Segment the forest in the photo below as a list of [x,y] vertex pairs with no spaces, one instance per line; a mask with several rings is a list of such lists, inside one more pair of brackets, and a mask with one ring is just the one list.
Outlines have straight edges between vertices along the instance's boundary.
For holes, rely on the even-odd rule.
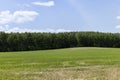
[[106,47],[119,48],[120,46],[120,34],[118,33],[110,33],[94,32],[71,32],[55,33],[26,33],[28,32],[24,33],[10,33],[0,32],[0,50],[1,52],[18,51],[22,51],[39,50],[56,49],[64,48],[79,47]]

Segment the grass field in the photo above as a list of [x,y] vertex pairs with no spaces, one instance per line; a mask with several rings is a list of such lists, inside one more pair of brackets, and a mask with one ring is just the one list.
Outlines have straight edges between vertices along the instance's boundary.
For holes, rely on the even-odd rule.
[[34,51],[18,52],[1,52],[0,55],[0,80],[120,80],[120,49],[116,48],[70,48],[68,49],[49,50],[38,51]]

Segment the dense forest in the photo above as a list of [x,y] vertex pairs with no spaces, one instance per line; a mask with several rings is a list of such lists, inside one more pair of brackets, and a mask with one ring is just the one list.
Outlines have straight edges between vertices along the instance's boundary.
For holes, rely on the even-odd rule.
[[34,50],[38,50],[55,49],[63,48],[78,47],[120,47],[120,34],[118,33],[109,33],[93,32],[72,32],[56,33],[8,33],[0,32],[0,51],[23,51]]

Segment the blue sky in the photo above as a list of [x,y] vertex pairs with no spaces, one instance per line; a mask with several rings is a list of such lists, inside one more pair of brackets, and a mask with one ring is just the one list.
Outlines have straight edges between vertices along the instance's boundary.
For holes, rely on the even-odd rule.
[[90,31],[109,32],[120,32],[120,4],[119,6],[120,0],[0,0],[0,31],[11,32],[58,32],[81,31]]

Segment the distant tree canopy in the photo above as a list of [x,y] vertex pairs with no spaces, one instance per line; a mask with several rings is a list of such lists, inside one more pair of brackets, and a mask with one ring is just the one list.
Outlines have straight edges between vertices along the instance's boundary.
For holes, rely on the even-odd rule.
[[108,33],[92,32],[72,32],[56,33],[8,33],[0,32],[0,49],[1,53],[3,51],[23,51],[34,50],[38,50],[55,49],[63,48],[78,47],[120,47],[120,34],[118,33]]

